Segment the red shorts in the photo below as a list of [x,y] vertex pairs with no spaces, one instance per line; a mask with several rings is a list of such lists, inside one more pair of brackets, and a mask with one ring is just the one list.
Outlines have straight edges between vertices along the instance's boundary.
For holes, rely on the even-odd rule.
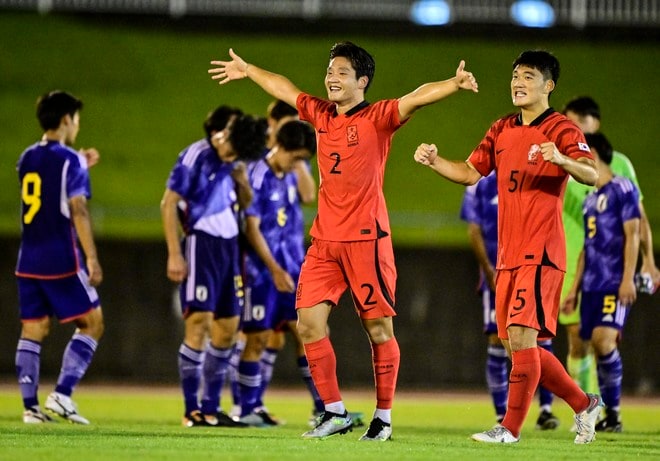
[[395,300],[396,271],[391,239],[388,235],[376,240],[343,242],[338,242],[313,239],[302,266],[296,294],[296,308],[312,307],[325,301],[335,306],[346,289],[350,288],[355,307],[361,319],[371,319],[395,316],[394,306]]
[[564,276],[564,272],[552,266],[546,265],[526,265],[510,270],[498,270],[496,282],[496,316],[498,331],[498,336],[502,339],[508,339],[507,328],[512,325],[525,326],[539,331],[539,339],[555,337],[561,291]]

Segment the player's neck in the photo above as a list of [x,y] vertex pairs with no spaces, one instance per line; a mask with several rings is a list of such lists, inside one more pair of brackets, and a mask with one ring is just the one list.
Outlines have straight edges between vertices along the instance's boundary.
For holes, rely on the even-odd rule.
[[344,114],[348,112],[352,109],[360,104],[364,101],[364,94],[359,97],[353,98],[349,100],[338,102],[335,103],[337,114]]
[[603,166],[598,167],[598,172],[599,176],[595,186],[599,189],[603,187],[610,182],[613,178],[613,174],[609,166]]
[[58,142],[65,145],[66,135],[63,130],[59,129],[55,129],[53,130],[48,130],[43,133],[42,137],[42,141],[49,141]]
[[529,125],[549,108],[549,104],[540,102],[535,104],[521,107],[521,116],[523,125]]

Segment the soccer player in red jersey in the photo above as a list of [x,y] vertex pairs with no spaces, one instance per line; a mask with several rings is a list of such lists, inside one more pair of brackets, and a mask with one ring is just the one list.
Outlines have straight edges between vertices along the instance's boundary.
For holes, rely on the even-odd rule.
[[513,103],[521,112],[498,119],[466,161],[452,161],[439,157],[436,145],[420,144],[414,155],[415,160],[454,182],[471,186],[495,169],[497,175],[499,200],[497,276],[496,281],[496,317],[499,335],[512,358],[512,368],[509,378],[509,398],[504,419],[491,430],[473,435],[472,439],[483,442],[514,443],[519,440],[521,429],[536,388],[539,383],[568,403],[576,413],[577,434],[574,443],[590,443],[595,437],[594,427],[602,402],[599,396],[585,393],[577,386],[554,355],[537,346],[537,340],[555,336],[560,294],[566,264],[564,235],[561,216],[563,195],[569,175],[579,182],[593,185],[598,176],[593,157],[581,131],[574,123],[550,107],[549,99],[559,77],[559,61],[545,50],[524,51],[513,63],[511,94]]
[[230,61],[211,61],[214,67],[208,71],[221,84],[248,77],[272,96],[297,107],[301,119],[310,122],[316,128],[320,179],[317,214],[311,232],[313,240],[303,263],[296,295],[298,326],[314,382],[325,405],[325,411],[315,428],[302,435],[306,438],[322,438],[352,430],[353,423],[342,401],[336,373],[336,357],[327,332],[327,318],[345,290],[349,287],[357,311],[371,342],[377,404],[371,425],[360,441],[385,441],[391,438],[391,411],[400,359],[399,347],[393,329],[396,272],[383,188],[384,171],[393,135],[417,109],[438,101],[462,89],[478,91],[477,83],[472,74],[464,69],[465,63],[461,61],[454,77],[444,81],[427,83],[401,98],[368,103],[364,97],[374,76],[375,64],[371,54],[351,42],[340,42],[332,46],[325,78],[327,101],[304,93],[287,78],[247,63],[230,49]]

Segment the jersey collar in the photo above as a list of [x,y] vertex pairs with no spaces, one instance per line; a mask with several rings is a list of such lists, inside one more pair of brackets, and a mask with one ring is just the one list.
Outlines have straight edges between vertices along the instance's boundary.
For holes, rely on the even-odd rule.
[[[538,126],[548,117],[556,111],[551,107],[550,107],[530,123],[529,126]],[[523,114],[519,113],[516,118],[515,125],[518,126],[522,126],[523,124],[522,119],[522,115]]]
[[[365,100],[363,101],[352,108],[344,114],[345,116],[349,117],[355,114],[365,107],[369,106],[370,103]],[[335,116],[337,116],[338,115],[335,109]]]

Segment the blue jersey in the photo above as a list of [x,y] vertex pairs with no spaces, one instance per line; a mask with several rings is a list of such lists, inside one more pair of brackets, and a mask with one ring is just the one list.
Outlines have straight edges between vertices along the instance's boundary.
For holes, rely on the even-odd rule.
[[599,189],[595,190],[586,197],[583,207],[583,211],[585,231],[585,241],[584,245],[585,261],[582,288],[583,292],[604,291],[617,291],[622,279],[624,267],[624,251],[625,243],[624,222],[640,218],[639,199],[639,191],[629,179],[616,175],[612,180]]
[[[488,176],[484,177],[475,184],[466,188],[460,212],[460,218],[469,223],[473,223],[480,226],[488,258],[492,265],[495,266],[497,258],[498,228],[498,201],[497,180],[495,172],[491,172]],[[482,275],[480,287],[481,290],[488,288],[487,282]]]
[[195,231],[201,231],[212,236],[228,239],[237,236],[239,231],[237,213],[237,195],[235,189],[235,183],[231,175],[234,164],[221,161],[216,150],[212,146],[207,138],[192,144],[181,152],[167,182],[167,188],[179,194],[184,199],[179,205],[179,216],[185,233],[189,234]]
[[[287,240],[294,231],[296,219],[291,217],[299,207],[299,201],[295,173],[286,173],[282,177],[278,177],[268,164],[266,160],[262,159],[253,164],[249,175],[254,194],[252,203],[245,212],[246,216],[252,216],[260,218],[260,230],[273,256],[282,267],[289,273],[298,273],[300,269],[299,257],[293,253],[287,244]],[[248,249],[248,266],[260,272],[266,271],[265,265],[252,249]]]
[[[296,192],[295,200],[292,204],[290,216],[290,223],[289,230],[285,235],[287,247],[293,259],[298,262],[298,266],[302,265],[306,252],[305,247],[305,228],[304,215],[300,200],[299,194]],[[294,187],[298,190],[298,179],[295,174],[291,174],[291,180]],[[306,162],[308,169],[310,165]]]
[[91,197],[91,189],[86,159],[73,149],[56,141],[42,141],[27,148],[20,157],[17,166],[22,202],[22,235],[16,271],[16,275],[23,277],[44,278],[61,278],[73,275],[85,267],[77,240],[77,234],[70,215],[69,199],[78,196]]

